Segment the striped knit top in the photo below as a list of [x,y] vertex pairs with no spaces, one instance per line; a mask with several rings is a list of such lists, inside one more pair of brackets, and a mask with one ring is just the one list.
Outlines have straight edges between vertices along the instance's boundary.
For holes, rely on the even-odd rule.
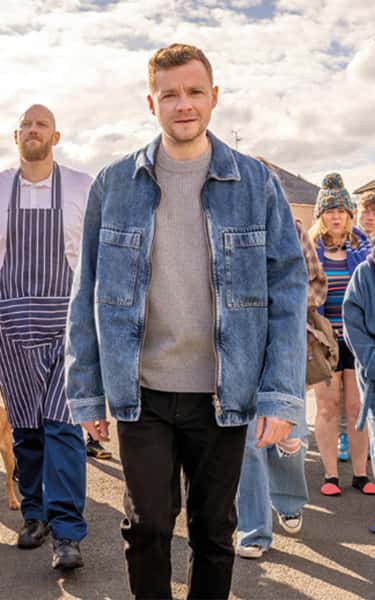
[[342,305],[345,291],[350,279],[351,275],[348,268],[347,259],[333,260],[324,256],[323,268],[328,280],[328,292],[326,302],[324,306],[324,315],[331,323],[337,335],[338,339],[343,339]]

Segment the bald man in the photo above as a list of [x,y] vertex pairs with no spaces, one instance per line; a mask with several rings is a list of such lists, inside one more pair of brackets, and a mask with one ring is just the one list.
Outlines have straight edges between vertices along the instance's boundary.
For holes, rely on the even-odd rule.
[[53,113],[44,105],[32,105],[20,118],[14,134],[20,160],[19,168],[0,172],[0,379],[5,402],[14,435],[14,446],[19,472],[19,487],[22,497],[21,507],[24,523],[18,537],[18,548],[33,549],[43,544],[49,534],[53,536],[53,555],[52,564],[54,568],[70,569],[83,566],[79,543],[86,534],[86,525],[83,515],[85,495],[85,448],[81,428],[72,424],[65,396],[63,359],[66,316],[73,274],[77,260],[83,216],[91,180],[89,175],[58,165],[53,159],[53,150],[60,140]]

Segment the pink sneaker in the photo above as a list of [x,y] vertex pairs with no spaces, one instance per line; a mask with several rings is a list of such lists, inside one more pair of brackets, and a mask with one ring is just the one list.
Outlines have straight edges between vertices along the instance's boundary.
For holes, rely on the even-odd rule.
[[352,485],[355,489],[357,489],[363,493],[363,494],[370,495],[375,495],[375,483],[369,481],[368,477],[366,476],[353,476]]
[[328,496],[337,496],[341,494],[341,490],[338,484],[339,484],[338,478],[334,477],[329,477],[331,478],[325,478],[325,480],[323,484],[320,489],[320,491],[323,495]]

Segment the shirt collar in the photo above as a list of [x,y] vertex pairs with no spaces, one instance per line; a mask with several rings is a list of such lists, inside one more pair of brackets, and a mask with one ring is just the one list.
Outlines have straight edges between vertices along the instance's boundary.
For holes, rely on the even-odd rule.
[[50,174],[47,178],[37,182],[32,182],[28,180],[23,178],[21,174],[20,176],[20,181],[21,187],[25,187],[44,188],[51,189],[52,187],[52,170]]

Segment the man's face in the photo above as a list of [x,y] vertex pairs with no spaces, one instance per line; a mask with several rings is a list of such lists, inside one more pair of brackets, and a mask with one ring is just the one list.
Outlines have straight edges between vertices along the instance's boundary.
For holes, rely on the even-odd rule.
[[375,206],[370,206],[366,207],[360,206],[358,209],[358,223],[368,236],[373,236],[375,233]]
[[32,107],[21,116],[17,129],[14,133],[15,141],[18,146],[21,159],[32,162],[45,160],[51,153],[52,146],[56,145],[60,138],[60,134],[55,131],[54,124],[48,111],[42,107],[37,106]]
[[164,135],[171,142],[178,145],[190,143],[204,135],[210,119],[212,110],[217,105],[218,87],[213,88],[207,71],[203,63],[197,60],[192,60],[186,64],[171,68],[158,70],[155,75],[155,89],[148,97],[149,106],[152,113],[156,115]]

